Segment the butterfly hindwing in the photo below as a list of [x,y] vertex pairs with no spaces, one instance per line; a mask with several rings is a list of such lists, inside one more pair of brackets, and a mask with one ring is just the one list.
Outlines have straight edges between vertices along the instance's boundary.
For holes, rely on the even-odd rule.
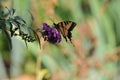
[[72,35],[71,31],[73,30],[76,25],[76,23],[71,21],[64,21],[62,22],[57,23],[59,24],[54,24],[56,29],[62,34],[66,41],[67,41],[67,37],[70,41],[71,42]]

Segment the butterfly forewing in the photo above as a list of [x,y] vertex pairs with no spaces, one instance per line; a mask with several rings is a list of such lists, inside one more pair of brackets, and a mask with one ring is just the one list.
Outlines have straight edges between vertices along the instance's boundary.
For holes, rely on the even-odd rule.
[[71,31],[73,30],[76,25],[76,23],[71,21],[65,21],[61,22],[57,23],[59,24],[55,24],[55,28],[60,32],[61,32],[61,33],[67,42],[67,37],[71,42],[72,35]]

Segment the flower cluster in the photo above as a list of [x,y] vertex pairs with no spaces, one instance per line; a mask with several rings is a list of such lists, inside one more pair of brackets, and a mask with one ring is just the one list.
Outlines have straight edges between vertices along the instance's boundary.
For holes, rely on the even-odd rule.
[[43,24],[43,28],[42,35],[44,39],[45,40],[49,41],[51,43],[57,43],[61,42],[61,36],[59,32],[54,28],[51,28],[48,24],[44,23]]

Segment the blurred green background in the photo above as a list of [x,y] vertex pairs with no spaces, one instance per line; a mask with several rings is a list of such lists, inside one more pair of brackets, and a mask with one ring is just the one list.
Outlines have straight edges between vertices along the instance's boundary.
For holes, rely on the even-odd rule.
[[[28,49],[25,45],[24,41],[21,39],[17,37],[12,37],[12,43],[13,47],[12,51],[8,51],[8,43],[4,37],[0,30],[0,80],[56,80],[120,80],[120,46],[119,48],[120,42],[120,10],[119,6],[120,4],[120,0],[0,0],[0,10],[3,10],[5,7],[12,8],[16,9],[16,15],[18,15],[22,17],[29,25],[29,27],[35,28],[39,27],[42,28],[42,23],[45,22],[52,26],[54,20],[55,24],[56,23],[63,21],[67,21],[69,20],[73,21],[77,23],[77,25],[73,31],[72,32],[73,36],[72,38],[73,46],[70,42],[66,42],[63,38],[61,43],[54,45],[49,43],[45,41],[45,43],[42,38],[41,40],[41,44],[42,48],[40,49],[38,42],[30,43],[28,43]],[[32,21],[30,17],[30,12],[33,16],[35,21]]]

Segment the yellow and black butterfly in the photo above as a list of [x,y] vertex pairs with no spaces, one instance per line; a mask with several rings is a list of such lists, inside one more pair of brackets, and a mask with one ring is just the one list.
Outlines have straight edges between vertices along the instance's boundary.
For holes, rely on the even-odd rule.
[[67,37],[70,41],[71,43],[72,41],[71,42],[72,35],[71,31],[73,30],[76,25],[76,23],[71,21],[64,21],[62,22],[56,23],[58,24],[53,23],[55,28],[62,34],[66,41],[67,43]]

